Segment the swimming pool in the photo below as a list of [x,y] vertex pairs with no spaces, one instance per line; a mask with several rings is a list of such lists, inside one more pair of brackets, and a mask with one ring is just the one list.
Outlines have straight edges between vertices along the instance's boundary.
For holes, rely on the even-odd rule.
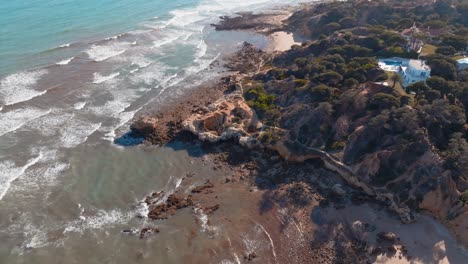
[[397,61],[385,60],[386,61],[382,61],[387,65],[392,66],[398,66],[402,64],[402,63],[401,61]]

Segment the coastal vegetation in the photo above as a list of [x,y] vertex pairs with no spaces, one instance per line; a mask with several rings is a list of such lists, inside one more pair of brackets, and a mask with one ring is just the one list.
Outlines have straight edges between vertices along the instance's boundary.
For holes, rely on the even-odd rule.
[[[422,204],[424,196],[439,189],[441,181],[457,187],[443,190],[452,207],[459,201],[466,203],[468,188],[468,127],[467,123],[468,105],[468,70],[459,70],[453,56],[459,56],[466,51],[468,36],[468,2],[440,0],[433,3],[422,1],[354,1],[324,3],[295,12],[288,20],[289,29],[300,33],[311,40],[275,57],[269,70],[255,75],[252,80],[256,84],[245,90],[245,98],[263,121],[277,126],[288,133],[289,139],[309,147],[333,152],[340,156],[345,164],[354,167],[365,181],[377,187],[382,187],[394,193],[398,202],[414,209],[438,210]],[[405,58],[421,58],[432,68],[431,77],[424,82],[412,83],[403,91],[399,76],[379,68],[378,59],[393,56]],[[406,48],[408,40],[400,32],[415,26],[426,29],[417,36],[426,43],[421,53]],[[447,208],[442,216],[454,218],[461,212]],[[277,130],[270,130],[267,137],[272,138]],[[372,171],[367,167],[377,163]],[[273,110],[275,115],[264,114]],[[387,80],[391,85],[382,85]],[[406,188],[395,188],[400,185]]]
[[[226,67],[234,73],[224,78],[206,93],[215,96],[210,99],[200,90],[193,94],[203,94],[197,102],[190,96],[189,102],[183,104],[176,121],[171,113],[141,120],[133,125],[134,132],[142,131],[153,144],[163,144],[172,139],[193,140],[193,136],[203,142],[203,147],[226,156],[221,159],[229,164],[229,172],[240,173],[238,179],[222,179],[224,184],[247,180],[250,193],[263,196],[260,208],[262,214],[271,210],[274,204],[286,209],[306,229],[310,220],[320,223],[324,207],[332,206],[338,211],[370,201],[380,209],[384,206],[404,223],[416,221],[420,211],[427,211],[451,228],[462,242],[467,244],[468,184],[468,129],[467,120],[468,98],[468,71],[459,69],[454,58],[466,55],[461,43],[466,43],[466,4],[462,1],[439,0],[435,2],[395,0],[375,1],[353,0],[304,5],[282,25],[271,25],[271,16],[246,13],[233,18],[224,17],[214,27],[219,30],[254,28],[265,34],[285,30],[298,33],[308,40],[284,52],[268,53],[247,42],[227,63]],[[337,223],[338,229],[323,228],[323,236],[314,229],[309,234],[320,239],[311,243],[313,255],[327,248],[325,241],[333,241],[335,261],[316,261],[322,263],[374,263],[364,260],[370,254],[372,259],[386,252],[396,257],[397,248],[381,245],[379,240],[398,241],[394,233],[376,233],[377,245],[364,237],[375,231],[376,226],[354,220],[348,224]],[[406,85],[393,68],[383,68],[381,59],[394,56],[424,60],[432,69],[430,78],[425,68],[425,81]],[[419,46],[415,49],[409,45],[415,37]],[[402,245],[400,259],[407,254],[406,246]]]

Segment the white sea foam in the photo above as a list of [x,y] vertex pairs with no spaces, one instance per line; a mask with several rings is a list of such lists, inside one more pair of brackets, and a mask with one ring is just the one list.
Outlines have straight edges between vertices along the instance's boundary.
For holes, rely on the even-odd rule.
[[51,112],[51,110],[47,110],[32,108],[28,108],[24,109],[18,109],[4,113],[0,113],[0,136],[1,136],[7,133],[12,132],[18,129],[27,123],[31,121],[47,114]]
[[72,57],[58,62],[55,64],[60,65],[66,65],[70,63],[74,58],[75,57]]
[[145,71],[139,71],[139,73],[132,76],[131,75],[130,81],[134,84],[141,84],[152,85],[153,83],[161,81],[165,76],[165,74],[162,70],[160,71],[156,71],[149,70]]
[[39,248],[46,246],[49,244],[47,235],[44,231],[39,228],[29,236],[32,236],[29,240],[25,241],[22,245],[22,247],[26,249]]
[[136,112],[140,110],[141,109],[136,109],[138,110],[127,112],[122,112],[118,114],[119,123],[114,126],[105,129],[110,132],[106,133],[104,139],[112,142],[115,140],[116,134],[116,130],[117,130],[126,124],[131,120],[132,120]]
[[68,224],[64,231],[64,234],[73,232],[78,233],[82,233],[89,230],[100,229],[104,227],[108,228],[113,225],[123,224],[128,222],[133,216],[133,214],[117,210],[113,210],[109,211],[99,210],[96,215],[91,216],[87,216],[81,217],[74,221]]
[[39,131],[42,135],[47,136],[51,136],[57,134],[60,127],[61,127],[68,121],[74,117],[74,113],[67,113],[60,110],[52,110],[46,115],[44,115],[29,122],[25,126],[26,128],[31,129],[35,129]]
[[153,45],[152,48],[159,48],[161,47],[172,43],[179,39],[182,36],[179,34],[175,34],[174,36],[166,37],[162,39],[155,41],[153,41]]
[[28,191],[33,188],[42,189],[46,185],[50,186],[55,184],[57,177],[71,167],[68,163],[54,162],[56,163],[49,164],[44,167],[32,170],[30,173],[27,173],[27,185],[29,185]]
[[153,63],[150,67],[130,77],[130,82],[134,84],[139,84],[143,83],[147,85],[151,85],[155,83],[159,83],[159,84],[163,83],[166,78],[168,77],[167,75],[167,71],[174,70],[175,68],[169,66],[162,63]]
[[60,130],[60,136],[59,140],[62,146],[66,148],[71,148],[76,146],[86,141],[88,137],[100,128],[102,124],[100,123],[92,123],[89,121],[78,118],[73,118],[64,124],[64,125]]
[[121,33],[123,34],[119,34],[111,37],[106,38],[105,40],[115,40],[125,35],[125,33]]
[[110,80],[120,75],[119,71],[106,76],[104,76],[98,73],[94,73],[94,79],[92,83],[95,84],[99,84]]
[[124,42],[122,43],[115,43],[108,45],[98,46],[100,45],[94,45],[89,49],[86,52],[91,60],[98,62],[100,62],[108,59],[122,54],[125,52],[129,45],[129,43]]
[[5,105],[10,105],[22,102],[27,101],[35,97],[45,94],[48,91],[39,91],[32,89],[37,82],[43,75],[47,74],[47,70],[37,70],[39,71],[25,72],[20,72],[10,75],[6,77],[0,81],[0,101]]
[[[49,238],[47,235],[47,231],[42,226],[40,227],[36,225],[32,224],[31,216],[22,214],[20,219],[23,219],[23,225],[14,229],[15,230],[9,230],[10,233],[18,233],[24,236],[25,240],[17,247],[13,251],[18,254],[23,254],[25,250],[28,250],[36,248],[40,248],[46,246],[50,244]],[[27,219],[27,222],[25,223],[24,219]],[[11,229],[11,225],[10,228]]]
[[13,161],[9,160],[1,161],[0,164],[0,200],[2,199],[10,187],[12,181],[13,181],[19,177],[30,167],[37,163],[42,157],[42,152],[38,156],[27,161],[27,162],[23,167],[18,167]]
[[213,232],[217,230],[218,229],[214,226],[209,225],[209,221],[208,216],[204,211],[203,209],[196,207],[194,209],[194,213],[200,223],[200,227],[202,232]]
[[130,64],[132,65],[136,65],[140,68],[145,68],[152,64],[152,62],[147,60],[148,59],[143,58],[139,58],[137,59]]
[[[89,106],[86,110],[96,115],[96,116],[109,117],[117,118],[121,112],[122,112],[128,107],[132,104],[126,100],[128,99],[129,101],[133,98],[129,98],[122,97],[121,99],[117,98],[116,100],[106,102],[104,105],[98,106]],[[122,91],[123,96],[124,95],[132,96],[134,95],[130,92],[126,91]]]
[[206,55],[208,48],[208,47],[204,40],[202,39],[197,46],[197,51],[196,55],[195,62],[197,62]]
[[79,103],[75,103],[73,107],[74,107],[75,110],[80,110],[84,108],[87,103],[88,102],[77,102]]
[[194,33],[190,33],[186,35],[184,39],[184,41],[187,41],[193,34]]
[[207,19],[207,16],[202,15],[199,9],[206,8],[206,6],[201,7],[203,8],[187,9],[182,9],[174,10],[170,12],[173,16],[173,17],[169,22],[169,24],[174,26],[181,27],[185,27],[191,24]]
[[71,44],[69,43],[65,43],[67,44],[60,45],[59,48],[66,48],[71,46]]

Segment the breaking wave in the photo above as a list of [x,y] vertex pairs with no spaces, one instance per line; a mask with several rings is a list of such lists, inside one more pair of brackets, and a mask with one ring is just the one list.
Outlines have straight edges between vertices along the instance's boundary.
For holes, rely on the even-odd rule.
[[43,75],[47,74],[47,70],[37,70],[39,71],[24,72],[20,72],[10,75],[6,77],[0,81],[0,101],[5,105],[11,105],[26,101],[38,96],[45,94],[48,91],[39,91],[32,89],[37,82]]

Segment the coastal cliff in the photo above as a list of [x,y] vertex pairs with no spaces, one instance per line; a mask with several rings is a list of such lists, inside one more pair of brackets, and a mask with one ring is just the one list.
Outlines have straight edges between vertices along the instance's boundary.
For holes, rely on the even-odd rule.
[[[307,37],[311,40],[282,53],[267,54],[246,43],[230,65],[235,74],[222,84],[224,92],[216,99],[201,105],[192,105],[191,111],[179,121],[169,136],[156,136],[169,141],[178,133],[190,133],[200,141],[212,144],[228,141],[234,142],[247,149],[253,149],[275,154],[291,164],[302,164],[312,160],[320,160],[323,168],[340,176],[348,185],[397,214],[403,223],[417,222],[420,212],[428,212],[450,228],[464,245],[468,245],[467,167],[468,153],[466,114],[467,102],[464,96],[468,88],[466,80],[457,77],[445,80],[445,85],[454,86],[453,90],[440,92],[440,88],[429,81],[421,91],[412,86],[405,90],[395,84],[400,81],[396,78],[393,86],[383,84],[391,79],[389,73],[379,68],[376,57],[400,55],[410,57],[415,54],[398,49],[403,41],[396,29],[387,24],[384,30],[370,11],[383,8],[399,15],[408,12],[418,13],[414,5],[407,10],[388,7],[389,3],[368,3],[364,0],[347,3],[336,2],[306,7],[294,13],[278,30],[288,29]],[[160,121],[150,116],[134,122],[133,131],[150,139],[161,133]],[[233,19],[241,26],[231,25],[226,17],[216,28],[224,30],[265,27],[260,15],[240,14],[244,18],[252,18],[252,24],[239,18]],[[435,4],[424,4],[424,13],[439,12]],[[467,11],[458,6],[452,12],[457,12],[454,20]],[[332,191],[334,196],[343,193],[339,186]],[[451,61],[444,57],[433,59],[436,68],[441,59]],[[433,90],[438,92],[438,96],[432,98],[427,92]],[[464,76],[465,72],[461,71],[454,76]],[[448,20],[448,24],[456,22]]]

